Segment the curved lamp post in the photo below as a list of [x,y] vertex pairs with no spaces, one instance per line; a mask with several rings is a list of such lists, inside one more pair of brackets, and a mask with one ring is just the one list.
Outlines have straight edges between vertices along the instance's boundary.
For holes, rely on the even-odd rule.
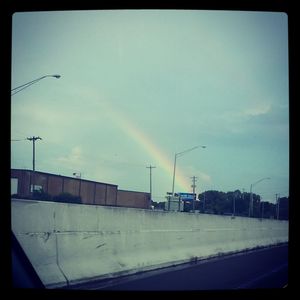
[[174,196],[174,189],[175,179],[176,165],[177,157],[181,156],[186,153],[191,151],[200,147],[202,148],[206,148],[206,146],[196,146],[194,147],[186,150],[175,154],[174,163],[173,175],[172,192],[172,196]]
[[[177,157],[179,157],[185,154],[186,153],[191,151],[200,147],[202,148],[206,148],[206,146],[201,146],[199,145],[194,147],[178,153],[175,153],[174,164],[173,174],[172,191],[172,197],[174,197],[174,189],[175,181],[176,165]],[[169,202],[168,207],[170,207],[170,196],[169,198]]]
[[[21,85],[16,87],[11,90],[11,96],[12,96],[21,91],[32,85],[41,80],[48,77],[53,77],[57,79],[58,79],[62,76],[56,74],[54,75],[45,75],[36,79]],[[33,192],[35,189],[35,142],[36,140],[40,140],[43,138],[33,136],[33,137],[28,138],[26,139],[33,142],[33,182],[32,187],[33,185]]]
[[58,79],[62,76],[58,75],[45,75],[41,77],[24,84],[14,88],[11,90],[12,94],[10,95],[12,96],[28,87],[31,85],[32,85],[37,82],[47,77],[53,77]]
[[253,215],[253,195],[252,190],[253,186],[264,180],[268,179],[272,179],[269,177],[265,177],[267,178],[263,178],[250,185],[250,195],[249,210],[249,217]]

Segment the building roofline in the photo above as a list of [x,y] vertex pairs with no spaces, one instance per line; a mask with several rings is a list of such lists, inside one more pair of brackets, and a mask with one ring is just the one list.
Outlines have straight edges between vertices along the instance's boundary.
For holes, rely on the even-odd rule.
[[[34,173],[38,173],[48,175],[59,177],[62,177],[70,179],[83,181],[88,182],[102,184],[117,187],[118,189],[118,185],[114,184],[101,182],[85,179],[79,178],[68,176],[57,174],[50,173],[41,171],[34,171]],[[25,169],[21,169],[11,168],[11,171],[20,171],[33,173],[33,170]]]
[[118,189],[118,191],[119,191],[123,192],[121,191],[125,192],[140,193],[147,194],[151,195],[150,194],[149,192],[135,191],[129,190]]

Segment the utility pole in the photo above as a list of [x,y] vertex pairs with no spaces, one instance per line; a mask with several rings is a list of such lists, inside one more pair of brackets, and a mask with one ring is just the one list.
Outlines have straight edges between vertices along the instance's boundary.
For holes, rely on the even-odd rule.
[[250,194],[249,209],[249,217],[253,216],[253,195],[252,190],[253,186],[264,180],[268,179],[272,179],[268,177],[265,178],[263,178],[254,183],[253,182],[250,186]]
[[253,195],[252,191],[253,185],[252,183],[250,186],[250,195],[249,210],[249,217],[253,216]]
[[152,202],[152,169],[157,167],[153,166],[150,165],[149,167],[145,167],[150,169],[150,200],[149,209],[151,206],[151,202],[152,204],[151,200]]
[[196,183],[195,185],[197,177],[195,176],[194,176],[192,177],[191,178],[193,182],[194,183],[190,186],[193,188],[193,212],[195,212],[195,193]]
[[276,194],[276,204],[277,212],[276,210],[277,214],[277,221],[279,219],[279,215],[280,203],[280,194]]
[[33,136],[34,137],[30,137],[26,139],[33,142],[33,181],[32,188],[33,188],[32,192],[34,192],[35,188],[35,183],[34,185],[35,179],[35,141],[38,140],[42,140],[42,138]]
[[33,136],[34,137],[30,137],[26,139],[33,142],[33,172],[35,172],[35,141],[38,140],[42,140],[42,138]]
[[234,194],[233,197],[233,216],[235,216],[236,205],[235,201],[236,203],[236,194]]

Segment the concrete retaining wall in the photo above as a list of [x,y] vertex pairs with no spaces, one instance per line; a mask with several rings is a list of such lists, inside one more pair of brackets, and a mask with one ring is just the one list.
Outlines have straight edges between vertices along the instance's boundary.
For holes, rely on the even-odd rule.
[[47,288],[52,288],[75,284],[92,279],[110,278],[124,274],[129,274],[168,265],[214,256],[219,254],[238,251],[285,242],[288,242],[288,222],[275,220],[261,220],[250,218],[210,215],[175,212],[154,211],[141,209],[47,202],[12,199],[12,228],[14,233],[44,284]]

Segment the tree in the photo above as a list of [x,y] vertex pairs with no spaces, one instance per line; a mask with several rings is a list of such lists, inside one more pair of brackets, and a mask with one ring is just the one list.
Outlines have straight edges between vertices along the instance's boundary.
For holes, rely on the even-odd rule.
[[[210,190],[198,195],[199,202],[200,212],[204,213],[225,214],[233,214],[235,210],[235,215],[242,216],[249,216],[250,193],[241,193],[241,190],[230,191],[226,193],[224,192],[214,190]],[[253,203],[253,216],[257,218],[261,218],[262,211],[261,196],[253,193],[252,195]],[[271,216],[273,213],[272,206],[264,204],[264,216]]]
[[30,198],[37,200],[52,201],[52,196],[49,194],[43,191],[43,189],[39,189],[41,190],[34,190],[32,194],[32,197]]
[[283,197],[278,199],[279,203],[279,219],[284,220],[288,220],[289,218],[289,198],[285,197]]
[[263,202],[261,202],[261,215],[263,218],[274,219],[276,218],[276,205],[272,203],[265,201]]

